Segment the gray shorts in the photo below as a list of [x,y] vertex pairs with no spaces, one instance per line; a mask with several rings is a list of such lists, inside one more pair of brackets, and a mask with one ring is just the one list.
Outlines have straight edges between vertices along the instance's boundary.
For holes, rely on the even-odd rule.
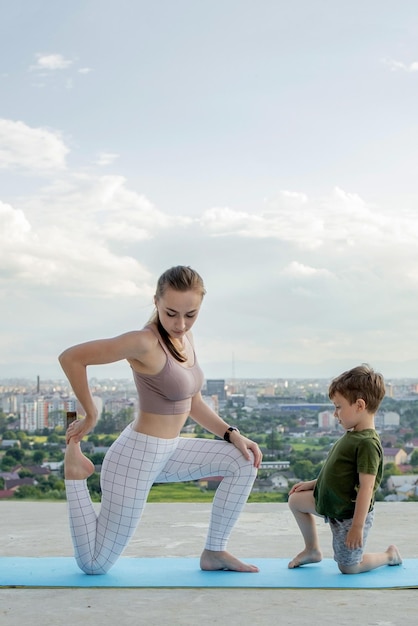
[[372,526],[374,517],[374,509],[368,513],[365,521],[363,533],[363,546],[353,550],[349,549],[345,544],[346,537],[352,525],[352,518],[350,519],[338,520],[330,518],[325,519],[329,522],[332,533],[333,539],[334,560],[341,565],[348,566],[359,564],[362,560],[367,538],[369,531]]

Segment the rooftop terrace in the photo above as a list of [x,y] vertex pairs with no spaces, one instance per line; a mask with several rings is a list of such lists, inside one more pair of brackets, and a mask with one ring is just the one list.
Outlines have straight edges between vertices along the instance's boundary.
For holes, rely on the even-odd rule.
[[[0,589],[0,623],[4,626],[20,626],[27,623],[33,626],[115,626],[163,626],[202,626],[225,623],[229,626],[306,625],[415,626],[418,618],[418,591],[413,589],[398,590],[254,589],[222,589],[208,588],[186,589],[95,589],[81,588],[77,589]],[[72,556],[72,550],[65,503],[2,501],[0,505],[0,555],[5,556]],[[198,557],[204,543],[210,508],[207,504],[147,504],[142,521],[123,556],[150,556]],[[302,548],[300,533],[286,504],[247,504],[230,541],[229,551],[250,562],[251,558],[292,557]],[[369,537],[368,551],[380,551],[395,542],[404,558],[418,558],[417,522],[418,518],[418,503],[380,503],[376,505],[375,523]],[[327,526],[318,518],[318,528],[325,557],[332,557],[331,534]]]

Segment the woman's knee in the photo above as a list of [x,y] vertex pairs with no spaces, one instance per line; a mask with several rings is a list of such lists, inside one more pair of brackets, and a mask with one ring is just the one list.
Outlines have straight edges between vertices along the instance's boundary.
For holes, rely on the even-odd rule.
[[257,474],[257,469],[254,464],[255,460],[253,453],[249,449],[249,459],[245,458],[243,454],[239,450],[238,453],[239,453],[237,457],[238,465],[238,469],[239,473],[247,473],[255,478]]
[[79,559],[76,559],[78,565],[81,570],[86,574],[91,576],[102,575],[106,574],[111,568],[113,564],[112,562],[107,562],[103,565],[101,565],[96,561],[90,561],[87,563]]

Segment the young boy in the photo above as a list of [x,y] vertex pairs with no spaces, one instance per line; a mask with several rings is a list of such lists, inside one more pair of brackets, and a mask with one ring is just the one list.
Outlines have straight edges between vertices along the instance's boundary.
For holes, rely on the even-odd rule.
[[363,553],[367,537],[373,522],[375,493],[382,479],[383,463],[383,453],[379,437],[375,429],[374,416],[385,394],[383,376],[364,364],[343,373],[332,381],[329,390],[329,397],[335,406],[335,416],[346,432],[333,446],[316,480],[296,483],[289,492],[289,506],[303,535],[306,547],[287,566],[291,568],[321,561],[322,555],[319,544],[314,515],[321,516],[329,523],[332,530],[334,557],[341,572],[345,574],[362,573],[384,565],[400,565],[402,560],[397,548],[392,544],[382,553]]

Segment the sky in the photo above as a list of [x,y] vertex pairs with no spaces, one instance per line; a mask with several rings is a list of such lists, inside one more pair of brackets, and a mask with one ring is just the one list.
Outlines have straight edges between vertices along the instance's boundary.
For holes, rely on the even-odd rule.
[[[418,377],[418,14],[415,0],[300,0],[293,2],[278,0],[71,0],[1,1],[0,61],[0,379],[63,377],[56,356],[69,345],[141,328],[152,314],[155,285],[160,274],[172,265],[190,265],[203,276],[207,292],[194,331],[197,356],[207,378],[329,378],[365,361],[389,378]],[[90,369],[91,376],[123,378],[131,375],[125,362]]]

